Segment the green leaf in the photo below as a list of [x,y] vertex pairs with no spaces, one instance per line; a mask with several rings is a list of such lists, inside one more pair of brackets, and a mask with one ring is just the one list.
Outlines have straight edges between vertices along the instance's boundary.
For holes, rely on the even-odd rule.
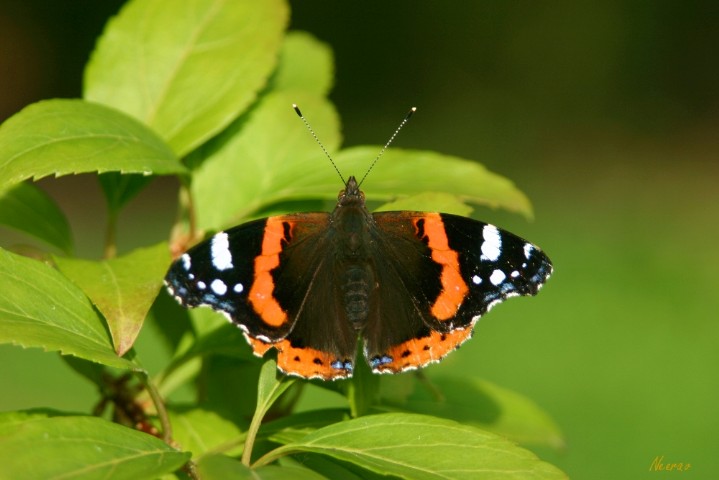
[[[508,179],[488,170],[478,162],[430,151],[389,148],[364,182],[363,187],[368,199],[375,201],[386,201],[405,196],[430,193],[450,194],[463,203],[487,206],[493,208],[500,208],[532,218],[531,204],[525,195]],[[342,150],[335,159],[341,171],[346,174],[363,175],[381,147],[377,146],[361,146]],[[330,185],[313,185],[300,181],[295,187],[301,192],[330,191]],[[414,210],[431,206],[421,202]],[[327,175],[328,180],[332,180],[332,175]],[[412,207],[404,203],[402,207]],[[431,212],[438,208],[429,208]]]
[[326,480],[326,477],[307,469],[296,466],[267,466],[255,469],[252,469],[229,457],[220,455],[214,455],[202,459],[198,465],[198,471],[202,480],[217,480],[236,479],[240,480],[244,479],[249,480],[284,480],[288,479],[297,480]]
[[44,263],[16,255],[0,249],[0,334],[0,343],[11,343],[25,347],[37,347],[75,356],[121,369],[138,369],[129,361],[116,355],[102,319],[94,309],[85,294],[60,273]]
[[108,209],[113,213],[118,211],[129,201],[139,193],[152,181],[152,177],[134,174],[135,175],[123,175],[116,172],[110,172],[105,174],[99,175],[98,179],[108,205]]
[[[240,425],[247,425],[247,420],[253,418],[257,409],[257,403],[256,390],[260,375],[260,371],[263,364],[259,359],[250,362],[220,355],[213,355],[202,359],[202,369],[196,382],[199,387],[203,405]],[[177,369],[173,375],[177,374]]]
[[288,16],[288,8],[282,0],[266,0],[261,2],[212,0],[204,2],[178,2],[171,0],[144,0],[128,2],[118,15],[108,23],[86,68],[84,94],[85,98],[120,109],[152,127],[181,157],[220,131],[250,105],[274,68]]
[[[252,365],[260,360],[252,355],[251,350],[240,329],[227,323],[226,319],[220,318],[222,322],[218,328],[200,336],[187,348],[177,354],[158,376],[158,382],[165,393],[176,385],[179,377],[180,382],[188,380],[188,376],[193,377],[198,373],[196,368],[192,368],[193,360],[210,355],[220,355],[240,359]],[[207,316],[215,317],[216,312],[206,308],[192,310],[193,315],[200,312],[200,316],[204,316],[208,313],[214,314]]]
[[37,179],[50,175],[58,176],[77,173],[118,171],[123,173],[158,174],[175,174],[184,172],[184,168],[166,144],[144,125],[114,109],[79,100],[47,100],[30,105],[0,125],[0,191],[27,179]]
[[306,436],[302,441],[280,447],[258,460],[257,465],[263,465],[283,455],[310,452],[321,454],[352,463],[378,473],[413,479],[464,479],[468,478],[515,479],[566,479],[566,475],[555,467],[538,459],[535,455],[494,434],[452,421],[423,415],[397,413],[366,416],[325,427]]
[[61,359],[74,371],[95,385],[101,388],[105,387],[107,383],[107,370],[103,365],[72,356],[62,356]]
[[[525,445],[539,445],[560,449],[565,445],[561,432],[548,414],[528,398],[484,380],[468,377],[457,378],[447,377],[438,377],[430,379],[432,391],[415,382],[416,389],[405,401],[388,402],[406,411],[427,414],[451,419],[467,425],[475,425],[485,430],[493,432]],[[394,392],[394,378],[386,378],[382,386],[387,391]],[[443,398],[437,399],[437,392]]]
[[194,334],[190,320],[189,314],[189,310],[183,307],[173,298],[169,294],[166,290],[162,289],[159,294],[151,309],[145,322],[150,322],[158,334],[163,347],[170,353],[176,352],[184,345],[194,341]]
[[94,417],[70,416],[66,417],[58,416],[52,417],[42,414],[33,415],[22,412],[0,413],[0,461],[3,478],[13,479],[26,478],[47,479],[51,478],[114,479],[151,479],[175,471],[189,459],[189,454],[177,451],[155,437]]
[[[323,99],[299,91],[295,93],[288,92],[272,93],[262,98],[243,124],[240,130],[194,172],[192,186],[198,229],[220,229],[275,201],[291,198],[296,182],[311,183],[315,179],[334,174],[332,189],[336,193],[341,185],[318,146],[291,107],[292,103],[297,103],[309,117],[314,128],[319,132],[325,146],[330,152],[336,150],[340,142],[339,121],[330,103]],[[304,197],[317,196],[317,189],[308,189],[313,193]]]
[[[394,478],[372,472],[361,468],[351,463],[340,461],[330,457],[316,454],[306,453],[298,460],[304,466],[322,475],[328,479],[357,480],[388,480]],[[287,456],[279,460],[282,463],[289,463]]]
[[247,360],[257,359],[252,354],[241,330],[233,325],[228,324],[225,320],[225,324],[211,332],[198,338],[191,347],[175,358],[165,369],[165,375],[169,374],[180,366],[196,357],[215,354]]
[[0,412],[0,432],[10,431],[26,422],[36,420],[66,415],[62,412],[57,410],[46,408],[36,408],[25,410]]
[[[199,337],[209,334],[221,327],[227,327],[232,325],[228,323],[228,319],[222,314],[206,306],[201,307],[188,310],[191,325]],[[235,325],[235,329],[239,329]]]
[[55,261],[60,271],[82,289],[105,317],[111,333],[116,352],[121,356],[131,348],[154,301],[162,285],[164,275],[171,261],[168,245],[164,242],[152,247],[137,249],[124,256],[108,260],[94,261],[55,257]]
[[362,347],[358,346],[356,357],[361,359],[356,365],[352,378],[342,384],[345,388],[353,418],[354,417],[365,415],[374,404],[378,401],[380,384],[381,380],[379,375],[374,374],[367,362],[363,361],[363,356]]
[[[322,154],[310,135],[299,126],[284,122],[293,119],[281,117],[287,101],[298,96],[282,93],[267,96],[253,112],[242,130],[204,163],[195,173],[192,186],[199,226],[204,229],[218,229],[241,220],[252,213],[278,201],[309,199],[335,199],[341,185],[332,166],[322,166]],[[371,201],[387,201],[414,195],[415,203],[394,204],[403,208],[437,210],[444,206],[455,212],[462,212],[462,205],[475,204],[504,209],[531,217],[532,213],[530,201],[510,180],[491,172],[476,162],[435,152],[390,148],[362,186]],[[335,162],[344,176],[363,174],[382,147],[369,146],[345,149],[335,155]],[[301,107],[330,153],[336,148],[338,137],[328,111],[321,107],[321,103],[311,102],[309,108]],[[314,120],[315,112],[329,114],[319,115],[320,123]],[[429,203],[433,199],[441,200],[437,207]],[[328,143],[325,139],[324,131],[330,133]],[[447,200],[450,194],[454,201]]]
[[[390,148],[362,185],[369,201],[394,201],[396,206],[407,209],[438,211],[428,202],[435,199],[452,210],[461,211],[459,204],[474,204],[503,209],[532,218],[531,204],[525,195],[508,179],[490,171],[477,162],[431,151]],[[264,184],[253,189],[254,197],[244,199],[245,205],[256,205],[258,196],[268,203],[280,200],[316,198],[336,200],[338,188],[342,187],[332,167],[310,166],[312,161],[304,157],[293,156],[275,164],[275,159],[264,167],[267,177]],[[345,177],[352,175],[363,175],[380,150],[381,146],[360,146],[342,150],[334,156],[335,162]],[[320,161],[321,152],[310,153],[306,155]],[[412,196],[416,204],[403,200],[404,196]],[[272,185],[275,191],[267,191],[263,185]],[[453,196],[455,200],[450,202],[447,195]]]
[[258,383],[257,402],[257,409],[256,416],[262,417],[277,399],[297,380],[281,374],[277,371],[277,363],[273,360],[268,360],[263,363],[261,369]]
[[274,442],[285,444],[298,441],[313,431],[331,424],[343,421],[349,418],[347,409],[322,409],[303,412],[281,417],[263,424],[258,437],[268,439]]
[[454,195],[449,193],[432,192],[428,192],[404,197],[384,204],[373,211],[388,211],[409,210],[450,213],[463,216],[469,216],[473,209]]
[[271,89],[276,90],[301,90],[321,96],[327,96],[332,86],[334,78],[334,61],[331,48],[326,44],[318,40],[310,34],[305,32],[294,31],[287,34],[281,49],[278,67],[271,83]]
[[199,408],[182,411],[170,410],[170,419],[173,426],[173,440],[185,450],[192,452],[193,458],[197,458],[213,451],[220,452],[230,450],[233,446],[238,448],[242,433],[239,428],[233,423],[221,417],[217,413]]
[[26,183],[21,183],[12,188],[0,193],[0,223],[26,233],[46,242],[69,254],[73,248],[72,236],[66,217],[53,200],[39,188],[34,185]]
[[244,450],[242,456],[242,463],[246,465],[250,465],[252,451],[257,434],[262,421],[266,413],[277,399],[293,384],[295,380],[278,373],[276,360],[267,360],[262,365],[258,382],[257,402],[255,411],[248,430]]

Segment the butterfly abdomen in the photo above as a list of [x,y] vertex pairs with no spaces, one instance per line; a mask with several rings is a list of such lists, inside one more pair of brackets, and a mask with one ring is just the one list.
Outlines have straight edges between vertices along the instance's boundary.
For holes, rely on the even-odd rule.
[[354,265],[347,267],[344,278],[343,288],[345,311],[348,320],[355,330],[362,330],[366,324],[369,311],[371,286],[374,282],[372,272],[362,265]]

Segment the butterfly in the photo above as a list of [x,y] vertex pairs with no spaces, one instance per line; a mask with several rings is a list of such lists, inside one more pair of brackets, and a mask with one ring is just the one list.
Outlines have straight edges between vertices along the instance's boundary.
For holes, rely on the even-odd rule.
[[[262,356],[269,350],[276,349],[278,367],[283,373],[310,379],[335,380],[352,376],[358,341],[362,342],[365,359],[374,373],[395,373],[419,368],[438,361],[471,337],[476,321],[498,303],[513,296],[535,295],[552,273],[552,262],[537,246],[494,225],[447,213],[404,211],[369,213],[359,181],[352,175],[344,183],[333,212],[293,213],[252,221],[217,233],[180,256],[171,266],[164,280],[170,293],[185,307],[210,306],[241,328],[255,355]],[[414,108],[397,128],[386,147],[410,117]],[[295,110],[315,136],[296,105]]]

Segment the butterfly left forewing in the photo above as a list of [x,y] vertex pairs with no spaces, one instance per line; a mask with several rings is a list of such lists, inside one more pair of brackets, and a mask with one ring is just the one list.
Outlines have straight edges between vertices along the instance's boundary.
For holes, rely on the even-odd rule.
[[271,217],[241,225],[219,233],[189,250],[172,265],[166,277],[166,283],[171,294],[187,307],[208,306],[222,313],[233,323],[242,329],[255,354],[261,356],[274,347],[278,352],[278,367],[286,373],[303,377],[328,379],[345,377],[351,375],[357,335],[330,312],[339,308],[332,275],[332,256],[327,255],[330,242],[328,235],[329,213],[303,213]]
[[[248,296],[255,277],[255,257],[262,252],[263,238],[268,218],[244,224],[216,234],[195,246],[180,256],[171,266],[165,278],[165,283],[169,291],[183,306],[190,307],[207,306],[223,314],[246,331],[260,331],[264,322],[251,306]],[[275,331],[263,333],[282,336],[282,328]]]

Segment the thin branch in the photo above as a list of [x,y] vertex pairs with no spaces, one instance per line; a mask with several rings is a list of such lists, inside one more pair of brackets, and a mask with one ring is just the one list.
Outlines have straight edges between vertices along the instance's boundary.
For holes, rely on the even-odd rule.
[[152,400],[158,415],[162,429],[162,438],[165,443],[172,446],[172,429],[168,413],[163,400],[157,388],[147,375],[143,373],[141,376],[143,380],[143,383],[149,394]]

